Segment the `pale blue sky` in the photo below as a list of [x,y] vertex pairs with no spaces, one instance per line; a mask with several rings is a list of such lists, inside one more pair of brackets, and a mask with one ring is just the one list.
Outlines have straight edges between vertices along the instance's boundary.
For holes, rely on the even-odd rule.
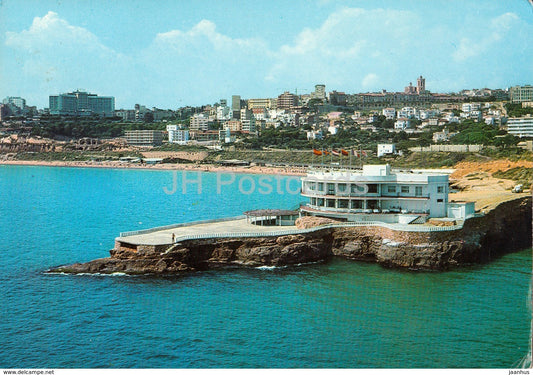
[[238,93],[244,98],[274,97],[286,90],[310,93],[316,83],[326,83],[326,89],[351,93],[382,90],[400,91],[421,74],[426,78],[426,88],[433,92],[449,92],[469,88],[503,88],[518,84],[533,84],[533,10],[527,0],[430,1],[344,0],[246,1],[114,0],[0,0],[0,96],[23,96],[31,106],[47,107],[49,95],[81,88],[97,94],[116,96],[116,108],[132,108],[135,103],[172,109],[186,105],[210,104]]

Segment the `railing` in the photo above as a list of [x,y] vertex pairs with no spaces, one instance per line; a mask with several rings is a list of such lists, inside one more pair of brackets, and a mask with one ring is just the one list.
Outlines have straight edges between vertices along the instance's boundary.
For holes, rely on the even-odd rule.
[[190,235],[184,235],[176,237],[175,241],[176,243],[190,240],[220,238],[241,238],[264,237],[305,234],[326,229],[340,228],[375,226],[382,227],[397,231],[416,232],[430,232],[453,231],[458,230],[463,228],[463,223],[450,226],[441,227],[420,225],[398,224],[392,224],[375,221],[369,221],[365,222],[332,223],[305,229],[292,229],[280,231],[264,232],[238,232],[216,233],[210,233]]
[[175,224],[147,229],[139,230],[135,231],[121,232],[119,237],[126,237],[136,235],[152,233],[154,232],[171,229],[183,227],[200,224],[204,224],[221,222],[237,220],[244,219],[247,217],[241,214],[240,216],[225,218],[204,220],[184,223]]

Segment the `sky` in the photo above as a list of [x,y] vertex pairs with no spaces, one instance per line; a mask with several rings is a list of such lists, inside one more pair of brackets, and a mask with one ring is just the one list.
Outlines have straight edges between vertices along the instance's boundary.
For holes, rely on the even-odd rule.
[[315,84],[326,84],[326,91],[362,92],[399,91],[422,75],[426,78],[426,88],[432,92],[452,92],[475,88],[505,88],[515,85],[533,84],[533,8],[527,0],[342,0],[245,1],[223,0],[0,0],[0,99],[9,96],[20,96],[39,108],[48,107],[48,96],[80,89],[103,96],[115,96],[116,108],[132,109],[136,103],[164,109],[211,104],[238,94],[244,99],[274,97],[285,91],[301,94],[312,93]]

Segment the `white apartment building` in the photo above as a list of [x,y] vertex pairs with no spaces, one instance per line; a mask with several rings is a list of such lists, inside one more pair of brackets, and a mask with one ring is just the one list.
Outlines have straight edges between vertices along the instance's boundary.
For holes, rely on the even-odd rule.
[[533,137],[533,117],[529,116],[528,117],[514,118],[509,118],[507,122],[508,133],[517,136],[521,138],[524,137]]
[[222,105],[221,105],[219,106],[218,106],[216,112],[216,119],[222,121],[231,119],[232,114],[231,113],[230,107]]
[[395,108],[384,108],[382,111],[383,116],[385,116],[387,120],[392,120],[396,118],[396,112]]
[[413,107],[405,107],[398,111],[397,116],[399,118],[413,118],[417,116],[417,110]]
[[395,123],[394,125],[394,129],[401,130],[402,130],[406,129],[410,127],[410,120],[407,118],[398,118]]
[[481,104],[479,103],[464,103],[461,108],[462,112],[464,112],[468,113],[474,111],[479,111],[481,108]]
[[189,140],[189,131],[185,129],[180,129],[178,125],[167,125],[166,127],[168,134],[168,139],[170,143],[186,144]]

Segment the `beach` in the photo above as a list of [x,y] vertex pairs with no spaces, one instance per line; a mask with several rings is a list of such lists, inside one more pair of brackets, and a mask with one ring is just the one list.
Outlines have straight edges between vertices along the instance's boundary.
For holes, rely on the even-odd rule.
[[222,166],[211,164],[183,163],[171,163],[149,164],[130,163],[117,161],[36,161],[14,160],[0,160],[0,165],[42,166],[53,167],[70,167],[93,168],[133,169],[164,170],[175,170],[205,172],[243,173],[250,174],[263,174],[295,176],[302,176],[306,174],[306,169],[301,167],[284,167],[248,166]]

